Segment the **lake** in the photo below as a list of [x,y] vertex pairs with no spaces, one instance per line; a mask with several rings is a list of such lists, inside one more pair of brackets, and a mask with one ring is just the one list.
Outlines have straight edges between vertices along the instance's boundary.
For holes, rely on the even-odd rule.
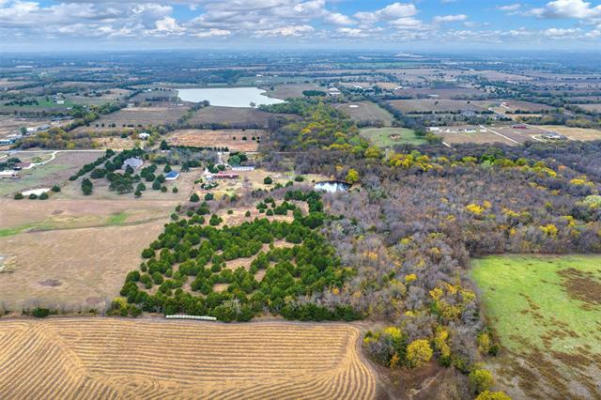
[[284,103],[283,100],[267,97],[264,90],[254,87],[242,87],[238,88],[188,88],[178,89],[178,95],[183,101],[192,102],[199,102],[207,100],[214,106],[235,107],[250,107],[251,102],[257,106]]

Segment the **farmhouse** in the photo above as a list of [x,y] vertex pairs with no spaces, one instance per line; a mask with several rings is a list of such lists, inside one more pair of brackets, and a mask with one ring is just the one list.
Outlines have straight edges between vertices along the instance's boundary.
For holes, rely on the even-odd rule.
[[143,165],[143,161],[140,158],[134,157],[125,160],[121,168],[125,170],[128,166],[134,169],[135,170],[139,168]]
[[150,134],[146,132],[141,132],[143,133],[138,134],[138,138],[142,140],[147,140],[150,136]]
[[171,171],[165,175],[165,180],[169,180],[170,181],[175,180],[179,177],[179,173],[176,171]]

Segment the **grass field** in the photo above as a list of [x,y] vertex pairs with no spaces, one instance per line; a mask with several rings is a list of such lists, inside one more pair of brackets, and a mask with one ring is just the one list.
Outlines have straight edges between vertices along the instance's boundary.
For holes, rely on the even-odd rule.
[[[0,186],[0,197],[11,197],[17,192],[43,187],[50,187],[56,184],[60,185],[81,168],[85,164],[96,160],[103,152],[87,152],[72,151],[68,152],[57,152],[55,159],[43,165],[35,167],[31,169],[19,171],[19,179],[2,179]],[[32,155],[42,158],[52,152],[42,152],[38,153],[24,152],[18,152],[10,155],[20,159],[24,162],[32,161]]]
[[[482,291],[486,313],[499,337],[502,346],[505,351],[503,364],[498,373],[505,381],[509,393],[518,398],[522,393],[531,398],[593,398],[601,396],[601,388],[597,384],[601,377],[601,256],[526,256],[515,255],[490,257],[474,261],[473,278]],[[511,382],[517,380],[517,388],[511,388]],[[544,394],[550,397],[539,397]]]
[[414,130],[403,128],[367,128],[360,131],[361,136],[371,141],[375,145],[383,148],[392,147],[396,145],[405,144],[418,145],[426,143],[424,139],[416,136]]
[[360,333],[355,327],[339,324],[310,324],[268,323],[229,325],[183,321],[130,321],[115,319],[58,319],[42,321],[0,321],[0,366],[0,398],[8,400],[53,398],[102,399],[142,398],[147,399],[358,399],[367,400],[375,398],[376,381],[372,372],[361,360],[355,345]]

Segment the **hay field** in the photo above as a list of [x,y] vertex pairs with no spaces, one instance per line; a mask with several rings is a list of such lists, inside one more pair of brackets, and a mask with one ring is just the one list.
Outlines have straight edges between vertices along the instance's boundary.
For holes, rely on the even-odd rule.
[[[266,131],[253,129],[243,130],[239,129],[219,130],[187,129],[177,130],[168,135],[168,143],[172,145],[203,147],[227,147],[232,151],[237,151],[252,152],[257,151],[259,144],[257,140],[252,140],[253,137],[264,139],[266,135]],[[248,140],[242,140],[244,136]]]
[[195,399],[375,399],[376,380],[369,368],[361,362],[356,343],[360,333],[355,327],[339,324],[308,324],[268,323],[223,325],[185,321],[131,321],[115,319],[52,319],[43,321],[0,321],[0,366],[0,398],[7,400],[52,398],[71,399],[163,399],[168,398]]

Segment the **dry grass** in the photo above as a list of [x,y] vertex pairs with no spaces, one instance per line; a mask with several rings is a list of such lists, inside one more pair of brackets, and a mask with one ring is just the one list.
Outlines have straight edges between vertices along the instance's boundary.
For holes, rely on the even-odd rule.
[[252,126],[267,128],[268,121],[279,116],[291,119],[291,115],[274,114],[261,111],[257,109],[247,108],[239,108],[211,106],[198,110],[195,115],[187,122],[192,125],[212,124],[227,125],[231,128],[240,128]]
[[[173,132],[169,135],[168,142],[173,145],[201,147],[227,147],[232,151],[237,151],[252,152],[257,151],[259,143],[257,140],[252,140],[253,137],[264,139],[266,134],[264,130],[243,130],[239,129],[223,130],[211,130],[189,129],[179,130]],[[248,140],[242,140],[244,136]]]
[[[21,233],[0,238],[0,253],[8,262],[4,272],[0,273],[0,305],[9,310],[19,312],[23,309],[43,306],[71,311],[88,308],[104,309],[105,301],[117,296],[123,283],[124,276],[135,266],[139,264],[141,251],[162,231],[164,220],[155,222],[125,226],[108,226],[100,228],[69,229],[40,232]],[[47,286],[48,281],[59,282],[58,286]]]
[[113,113],[101,116],[99,120],[92,122],[89,127],[84,126],[76,129],[74,132],[78,133],[83,132],[101,132],[124,131],[144,128],[150,126],[158,126],[170,123],[174,123],[187,112],[187,107],[134,107],[123,109]]
[[484,109],[471,102],[463,100],[433,99],[423,99],[421,100],[393,100],[389,102],[393,107],[405,113],[424,112],[432,111],[440,113],[449,112],[472,111],[484,111]]
[[601,130],[593,129],[579,128],[563,126],[540,126],[537,128],[549,131],[553,131],[558,133],[564,135],[573,140],[587,141],[594,140],[601,140]]
[[394,117],[389,112],[372,102],[366,102],[347,103],[334,105],[337,109],[350,116],[350,118],[356,121],[379,121],[383,122],[385,126],[391,126]]
[[373,373],[361,360],[355,345],[360,333],[355,327],[339,324],[308,324],[268,323],[223,325],[185,321],[129,321],[114,319],[59,319],[40,322],[26,321],[9,321],[0,323],[0,364],[4,370],[0,377],[0,399],[76,398],[80,399],[161,398],[197,399],[373,399],[376,383]]

